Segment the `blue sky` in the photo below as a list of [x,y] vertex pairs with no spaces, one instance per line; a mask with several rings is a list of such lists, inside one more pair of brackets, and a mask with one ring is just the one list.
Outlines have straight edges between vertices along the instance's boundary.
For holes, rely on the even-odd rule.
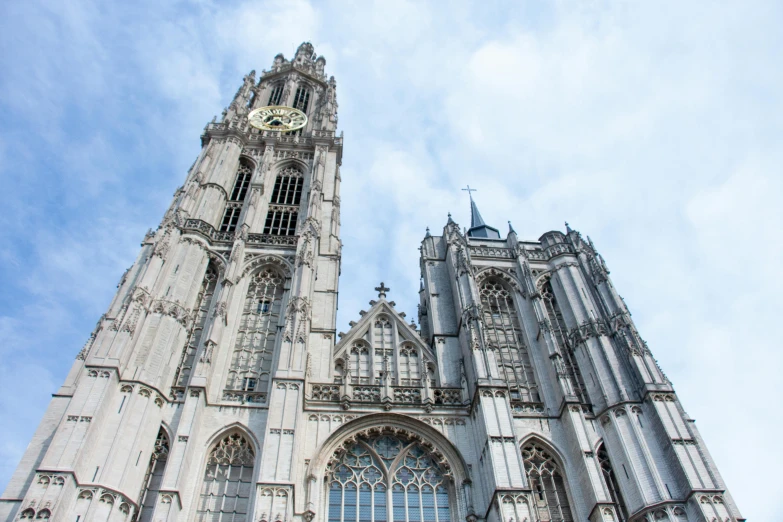
[[469,225],[468,197],[458,189],[470,183],[485,220],[503,230],[510,219],[521,238],[535,239],[566,221],[595,240],[642,333],[698,425],[744,515],[753,520],[783,519],[783,486],[775,472],[783,467],[780,409],[762,399],[779,393],[783,360],[776,329],[781,316],[783,197],[783,5],[778,2],[348,2],[118,2],[10,0],[0,4],[0,206],[1,261],[0,339],[0,490],[4,487],[48,403],[111,297],[121,275],[133,261],[146,229],[155,227],[198,152],[201,128],[227,105],[247,71],[268,68],[278,51],[290,57],[300,41],[311,40],[338,82],[339,126],[345,133],[342,197],[344,254],[338,328],[344,330],[375,295],[373,287],[385,280],[399,308],[415,316],[419,275],[416,249],[427,225],[438,234],[450,210],[458,223]]

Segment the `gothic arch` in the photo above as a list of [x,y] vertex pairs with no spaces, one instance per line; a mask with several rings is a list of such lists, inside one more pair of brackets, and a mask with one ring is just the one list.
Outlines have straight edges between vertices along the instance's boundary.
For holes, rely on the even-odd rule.
[[243,277],[259,272],[265,267],[270,266],[276,269],[280,272],[284,279],[288,279],[292,278],[293,268],[290,263],[283,258],[273,254],[266,255],[262,255],[251,258],[244,266],[241,275]]
[[212,182],[206,182],[202,184],[201,183],[201,188],[212,187],[218,190],[223,195],[224,199],[224,200],[228,200],[229,196],[229,195],[224,187],[219,184]]
[[251,168],[252,173],[255,174],[256,171],[258,167],[258,164],[255,159],[254,159],[250,156],[243,150],[241,154],[240,153],[239,161],[243,160],[247,162]]
[[457,448],[441,433],[431,426],[419,420],[404,415],[393,413],[376,413],[362,416],[344,424],[327,438],[315,453],[316,457],[311,462],[308,467],[308,477],[318,479],[323,478],[336,453],[346,445],[354,442],[357,435],[374,431],[382,432],[386,430],[402,434],[414,440],[420,441],[424,446],[429,448],[433,455],[437,456],[441,465],[448,470],[456,486],[461,486],[464,480],[468,479],[466,462]]
[[475,278],[477,286],[489,279],[495,279],[501,281],[523,296],[525,295],[524,291],[516,277],[504,270],[497,268],[491,267],[481,270],[476,274]]
[[271,165],[271,169],[274,173],[275,178],[284,170],[288,167],[293,167],[301,169],[304,178],[310,169],[310,165],[306,162],[300,159],[296,158],[286,158],[280,160],[276,162]]
[[227,436],[237,433],[246,437],[251,442],[256,458],[258,458],[261,446],[260,442],[253,432],[244,424],[240,422],[235,422],[216,430],[208,440],[207,438],[206,448],[208,453],[223,439]]
[[[391,413],[377,413],[363,416],[348,422],[331,434],[317,450],[314,458],[308,466],[306,474],[309,485],[307,496],[307,506],[318,509],[331,509],[331,491],[324,490],[334,477],[337,470],[333,468],[358,445],[359,441],[371,440],[387,434],[410,445],[407,447],[420,448],[437,470],[447,491],[451,490],[449,502],[453,520],[463,518],[467,513],[461,513],[465,506],[471,505],[470,499],[466,499],[464,486],[470,483],[467,473],[467,465],[459,451],[448,439],[433,427],[419,420],[404,415]],[[386,491],[391,491],[389,483]],[[395,462],[401,457],[397,456]]]
[[567,468],[566,463],[567,462],[562,452],[557,447],[552,440],[539,433],[531,433],[523,437],[519,442],[519,447],[520,449],[529,443],[534,442],[538,443],[553,455],[557,465],[564,470]]
[[201,477],[196,494],[197,500],[193,520],[200,521],[249,521],[255,496],[254,485],[259,473],[259,442],[249,429],[241,423],[236,422],[215,433],[207,442],[203,460],[199,468]]
[[[559,502],[555,503],[558,509],[566,508],[569,517],[561,519],[567,522],[574,522],[574,503],[570,485],[575,477],[569,478],[568,473],[569,469],[563,455],[557,448],[552,441],[538,434],[530,434],[521,440],[518,447],[523,461],[523,470],[528,487],[534,490],[532,494],[535,498],[536,488],[542,500],[546,498],[544,509],[551,511],[552,504],[550,504],[550,491],[554,491],[557,496],[558,487],[554,478],[555,474],[550,469],[548,473],[551,478],[551,483],[542,485],[544,475],[540,471],[536,470],[538,478],[538,488],[532,484],[525,457],[524,450],[528,445],[535,444],[545,451],[555,464],[555,471],[559,473],[561,481],[562,490],[565,495],[565,503]],[[533,507],[539,509],[543,506],[534,500]],[[547,485],[551,488],[548,492]]]

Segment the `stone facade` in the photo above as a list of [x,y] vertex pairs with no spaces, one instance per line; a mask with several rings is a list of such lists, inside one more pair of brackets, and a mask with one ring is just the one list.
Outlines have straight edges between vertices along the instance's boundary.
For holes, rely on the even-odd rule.
[[[206,125],[202,150],[159,227],[145,236],[139,257],[119,282],[117,295],[96,327],[53,400],[0,502],[0,520],[47,519],[74,521],[326,521],[447,520],[733,521],[742,519],[697,430],[637,330],[594,245],[574,230],[547,232],[537,241],[520,241],[511,229],[505,238],[482,221],[473,202],[471,230],[464,234],[450,217],[440,236],[427,234],[421,245],[419,327],[396,311],[384,285],[346,335],[335,331],[340,258],[340,170],[343,137],[337,135],[336,82],[324,74],[325,61],[305,42],[290,62],[278,54],[270,71],[248,75],[220,121]],[[288,134],[254,129],[246,123],[249,110],[266,105],[290,105],[307,112],[310,121],[304,130]]]

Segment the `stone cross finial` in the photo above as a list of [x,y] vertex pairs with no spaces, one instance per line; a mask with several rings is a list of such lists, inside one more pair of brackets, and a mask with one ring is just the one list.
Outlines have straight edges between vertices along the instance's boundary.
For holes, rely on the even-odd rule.
[[471,189],[469,185],[467,185],[467,188],[460,189],[469,193],[469,196],[472,200],[472,192],[477,191],[477,189]]
[[386,292],[390,290],[390,288],[386,287],[383,282],[381,282],[379,287],[376,287],[375,290],[379,292],[378,297],[381,298],[385,298],[386,296]]

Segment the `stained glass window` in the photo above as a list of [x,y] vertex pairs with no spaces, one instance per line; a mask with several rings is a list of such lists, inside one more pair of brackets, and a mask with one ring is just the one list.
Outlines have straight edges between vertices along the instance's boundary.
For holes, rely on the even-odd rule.
[[328,522],[445,522],[451,520],[451,510],[449,488],[446,477],[438,464],[420,443],[396,435],[383,434],[372,437],[360,437],[331,468],[327,477],[328,497]]

